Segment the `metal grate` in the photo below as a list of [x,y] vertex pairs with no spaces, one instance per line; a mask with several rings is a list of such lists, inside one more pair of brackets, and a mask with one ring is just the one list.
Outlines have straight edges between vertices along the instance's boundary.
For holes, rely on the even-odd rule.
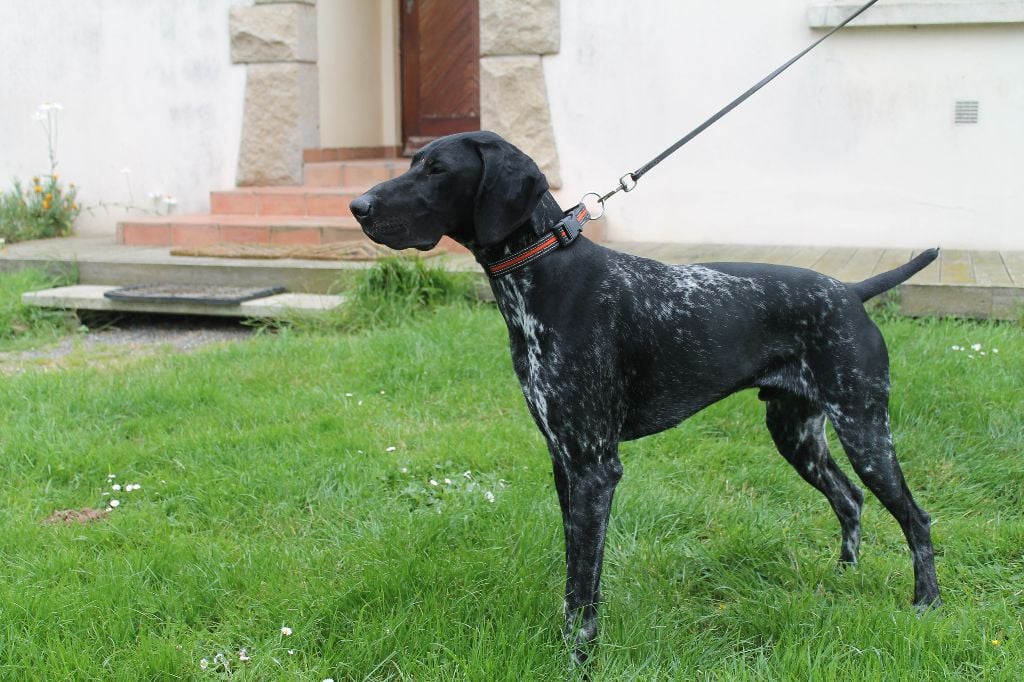
[[979,101],[957,100],[955,106],[955,115],[954,120],[956,124],[977,124],[979,117]]

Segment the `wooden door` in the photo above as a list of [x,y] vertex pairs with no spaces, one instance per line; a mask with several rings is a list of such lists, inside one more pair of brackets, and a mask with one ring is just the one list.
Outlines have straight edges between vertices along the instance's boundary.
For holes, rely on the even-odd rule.
[[410,154],[431,140],[452,133],[480,130],[479,62],[479,0],[401,0],[401,48],[403,136],[406,154]]

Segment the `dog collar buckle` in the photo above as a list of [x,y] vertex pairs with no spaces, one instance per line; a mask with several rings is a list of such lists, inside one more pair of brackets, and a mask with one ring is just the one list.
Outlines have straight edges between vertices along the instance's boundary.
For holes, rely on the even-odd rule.
[[593,218],[584,203],[580,204],[565,212],[562,219],[551,228],[542,238],[520,251],[495,262],[486,265],[486,271],[493,278],[500,277],[516,270],[538,259],[553,250],[570,246],[579,236],[586,222]]
[[587,221],[591,219],[590,213],[584,204],[580,203],[575,207],[567,211],[562,219],[554,226],[553,231],[559,243],[562,247],[568,246],[578,237]]

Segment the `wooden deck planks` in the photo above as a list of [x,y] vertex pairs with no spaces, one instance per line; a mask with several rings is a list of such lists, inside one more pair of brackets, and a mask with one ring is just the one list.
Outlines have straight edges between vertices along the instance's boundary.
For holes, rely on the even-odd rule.
[[1012,280],[1013,284],[1017,287],[1024,287],[1024,252],[1016,251],[1017,252],[1005,251],[1001,253],[1004,264]]
[[843,282],[859,282],[870,277],[874,271],[884,251],[883,249],[869,248],[858,248],[847,263],[832,276]]
[[[919,284],[938,285],[941,280],[941,273],[942,263],[945,257],[945,251],[940,251],[938,261],[934,262],[911,278],[908,282],[910,284]],[[910,257],[915,257],[922,252],[920,250],[914,250]]]
[[845,268],[856,253],[856,249],[850,248],[833,247],[826,250],[823,254],[810,268],[814,270],[833,277]]
[[1006,268],[1001,255],[998,251],[971,251],[970,256],[976,282],[981,285],[998,286],[1012,286],[1012,280]]
[[794,267],[811,268],[824,254],[827,249],[822,247],[803,246],[805,247],[792,247],[784,262],[782,264]]
[[[913,254],[910,249],[885,249],[879,259],[872,274],[874,275],[886,272],[901,266],[911,260]],[[934,264],[928,267],[938,268],[938,265]]]
[[967,250],[949,249],[940,252],[941,263],[939,283],[946,285],[968,285],[976,283],[971,262],[970,254]]
[[[943,248],[938,259],[901,286],[903,311],[909,315],[948,315],[977,318],[1019,319],[1024,309],[1024,252],[974,251]],[[730,261],[774,263],[812,269],[847,282],[856,282],[903,265],[922,251],[906,248],[886,249],[807,246],[768,246],[699,244],[693,245],[666,244],[650,245],[622,243],[609,246],[670,262],[703,262]]]

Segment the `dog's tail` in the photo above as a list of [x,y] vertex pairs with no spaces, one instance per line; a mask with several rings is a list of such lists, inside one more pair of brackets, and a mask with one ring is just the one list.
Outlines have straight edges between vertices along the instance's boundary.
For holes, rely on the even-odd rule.
[[937,258],[939,252],[939,248],[932,248],[923,252],[904,265],[860,282],[847,285],[862,301],[866,301],[902,283],[927,266]]

